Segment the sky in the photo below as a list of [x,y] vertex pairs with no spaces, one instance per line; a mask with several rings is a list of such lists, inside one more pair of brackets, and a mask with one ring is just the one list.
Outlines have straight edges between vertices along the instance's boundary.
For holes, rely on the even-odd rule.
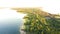
[[[55,14],[60,14],[60,0],[0,0],[0,17],[1,15],[0,19],[5,18],[7,18],[8,16],[8,18],[12,17],[16,16],[14,17],[19,16],[21,18],[25,15],[21,14],[20,14],[15,11],[17,10],[11,10],[11,8],[20,8],[18,7],[23,8],[30,7],[28,8],[37,7],[42,7],[43,10],[50,13]],[[3,8],[3,9],[2,10],[2,8]],[[9,16],[9,15],[10,15],[11,16]],[[7,16],[7,17],[6,17],[6,16]]]
[[60,0],[0,0],[0,7],[10,8],[13,7],[21,7],[19,8],[23,7],[21,8],[28,7],[42,7],[43,10],[50,13],[55,14],[56,14],[60,13]]

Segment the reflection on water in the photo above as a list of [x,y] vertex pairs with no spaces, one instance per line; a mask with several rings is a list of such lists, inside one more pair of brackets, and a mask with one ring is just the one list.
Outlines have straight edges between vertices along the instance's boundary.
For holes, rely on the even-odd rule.
[[20,19],[8,19],[10,20],[6,20],[0,21],[0,34],[20,34],[19,29],[19,28],[22,24],[22,20]]

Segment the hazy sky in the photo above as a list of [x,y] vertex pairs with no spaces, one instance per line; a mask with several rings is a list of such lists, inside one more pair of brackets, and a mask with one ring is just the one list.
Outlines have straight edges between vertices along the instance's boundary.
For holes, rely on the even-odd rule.
[[0,7],[10,7],[8,8],[15,7],[42,7],[43,10],[47,12],[55,14],[60,13],[60,0],[0,0]]

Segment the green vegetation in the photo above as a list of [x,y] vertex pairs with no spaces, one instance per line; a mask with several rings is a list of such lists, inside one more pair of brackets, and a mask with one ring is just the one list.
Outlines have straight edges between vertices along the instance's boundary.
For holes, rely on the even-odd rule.
[[[25,29],[24,30],[27,32],[26,34],[60,34],[60,21],[59,20],[60,20],[60,18],[55,18],[55,15],[54,14],[50,14],[39,9],[36,8],[29,8],[29,9],[26,9],[26,8],[23,9],[23,8],[22,9],[20,8],[19,10],[17,10],[17,12],[22,12],[22,13],[28,14],[24,18],[25,19],[25,23],[24,23]],[[49,18],[47,18],[48,16]],[[49,18],[51,18],[49,19]]]

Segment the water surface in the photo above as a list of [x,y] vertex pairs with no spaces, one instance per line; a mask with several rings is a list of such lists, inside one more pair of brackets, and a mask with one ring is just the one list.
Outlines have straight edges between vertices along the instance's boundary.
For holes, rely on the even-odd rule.
[[19,28],[22,24],[22,19],[12,18],[14,19],[10,19],[0,20],[0,34],[20,34],[19,29]]

